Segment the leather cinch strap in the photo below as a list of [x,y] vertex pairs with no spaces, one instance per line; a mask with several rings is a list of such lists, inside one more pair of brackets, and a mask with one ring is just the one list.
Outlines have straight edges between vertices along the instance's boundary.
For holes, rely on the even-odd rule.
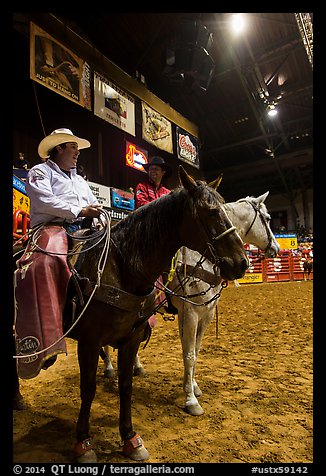
[[[100,287],[95,291],[94,298],[100,301],[126,311],[133,312],[140,312],[144,315],[145,309],[154,308],[155,294],[155,288],[148,294],[144,296],[138,296],[127,292],[113,286],[101,283]],[[87,297],[92,293],[95,283],[90,281],[83,292]]]

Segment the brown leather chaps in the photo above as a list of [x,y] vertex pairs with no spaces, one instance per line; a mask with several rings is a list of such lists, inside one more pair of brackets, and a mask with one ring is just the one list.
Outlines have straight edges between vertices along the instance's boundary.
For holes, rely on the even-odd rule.
[[[67,353],[65,339],[58,340],[63,336],[62,319],[62,314],[65,302],[68,283],[71,275],[67,262],[68,241],[65,229],[60,226],[51,225],[42,227],[36,231],[37,235],[34,241],[44,252],[39,249],[30,241],[23,255],[17,262],[17,268],[14,274],[15,316],[15,323],[14,328],[16,343],[16,354],[24,358],[17,358],[17,369],[19,378],[29,379],[37,376],[46,360],[60,353]],[[49,350],[38,353],[49,346]],[[59,340],[56,345],[51,345]]]

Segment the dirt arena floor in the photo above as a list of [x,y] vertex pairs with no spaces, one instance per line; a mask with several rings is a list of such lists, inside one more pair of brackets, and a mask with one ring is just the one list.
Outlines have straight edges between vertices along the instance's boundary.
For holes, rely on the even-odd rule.
[[[312,325],[313,297],[312,282],[296,282],[244,285],[237,289],[231,285],[223,291],[219,307],[218,338],[215,322],[211,324],[204,338],[197,366],[197,381],[203,392],[200,401],[206,413],[198,417],[192,417],[183,411],[184,396],[182,388],[183,368],[177,322],[164,322],[160,317],[147,348],[139,352],[147,372],[146,376],[134,378],[133,411],[134,428],[143,438],[153,463],[193,463],[197,462],[250,463],[313,463],[312,402],[313,398]],[[34,379],[21,381],[21,390],[29,406],[28,410],[14,412],[14,463],[68,463],[73,461],[72,451],[79,408],[79,377],[75,342],[67,338],[68,356],[59,355],[56,363]],[[117,383],[108,384],[103,375],[104,366],[100,361],[97,378],[97,392],[91,411],[91,431],[96,436],[98,461],[110,463],[132,463],[122,456],[118,428],[118,396]],[[112,353],[113,361],[116,362],[116,353]]]

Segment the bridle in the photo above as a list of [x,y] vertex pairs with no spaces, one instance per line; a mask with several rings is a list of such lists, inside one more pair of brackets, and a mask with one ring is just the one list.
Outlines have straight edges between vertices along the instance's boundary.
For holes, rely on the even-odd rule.
[[[235,231],[236,231],[236,227],[230,222],[231,224],[230,228],[227,229],[217,235],[211,232],[204,224],[200,217],[199,213],[197,212],[199,216],[199,223],[203,230],[206,235],[207,235],[208,239],[207,243],[207,247],[202,254],[202,259],[206,253],[206,251],[209,251],[212,257],[213,258],[209,260],[213,263],[214,267],[214,271],[217,268],[221,260],[220,256],[216,258],[214,250],[214,244],[218,241],[222,239],[229,234]],[[222,210],[226,213],[223,209],[221,205]],[[205,257],[204,260],[206,259]]]
[[248,234],[252,228],[258,215],[259,215],[261,221],[264,226],[266,233],[268,241],[266,248],[262,251],[266,252],[271,248],[271,244],[273,240],[273,237],[266,222],[266,220],[260,208],[260,206],[253,203],[250,200],[246,199],[242,199],[237,201],[239,202],[237,203],[244,202],[245,202],[252,206],[255,212],[254,217],[248,229],[244,235],[244,236],[248,235]]
[[[203,303],[197,303],[191,300],[196,297],[206,295],[208,291],[215,286],[210,285],[207,289],[196,294],[186,295],[181,295],[175,292],[175,291],[181,287],[184,291],[184,285],[191,279],[195,278],[195,271],[189,275],[188,273],[186,278],[181,279],[178,275],[179,285],[172,291],[161,283],[161,289],[170,294],[175,296],[184,301],[196,306],[202,306],[207,305],[219,297],[223,289],[227,284],[223,281],[222,281],[220,290],[209,300]],[[264,216],[259,206],[246,199],[242,199],[237,202],[245,202],[251,205],[255,212],[254,217],[244,236],[248,235],[253,226],[258,214],[261,220],[261,221],[264,226],[268,240],[267,247],[262,251],[266,252],[271,246],[273,239],[273,237],[269,229]],[[200,220],[201,225],[209,239],[208,248],[214,258],[214,262],[213,269],[215,273],[220,259],[216,259],[214,255],[213,246],[214,242],[219,240],[236,229],[233,225],[228,229],[218,235],[213,234],[208,230]],[[207,259],[204,257],[205,251],[193,269],[201,268],[202,263]]]
[[[219,278],[219,274],[218,270],[221,259],[220,257],[216,258],[214,250],[214,244],[232,232],[236,231],[236,227],[231,223],[230,227],[219,234],[214,234],[206,227],[201,219],[198,220],[204,232],[208,238],[207,247],[204,251],[196,264],[193,268],[193,271],[182,278],[182,279],[178,276],[179,283],[174,290],[169,289],[167,286],[157,280],[155,286],[159,290],[163,291],[167,294],[175,296],[181,300],[189,303],[195,306],[206,306],[220,297],[222,290],[227,286],[227,282],[220,278],[220,282],[217,282]],[[202,268],[202,265],[207,259],[205,255],[207,250],[208,250],[213,258],[209,260],[213,265],[214,278],[216,276],[216,284],[209,284],[206,290],[197,293],[185,295],[175,292],[181,288],[184,294],[185,286],[189,280],[196,279],[196,270]],[[205,296],[210,290],[219,285],[217,292],[205,302],[198,303],[192,299],[201,296]],[[162,303],[160,303],[155,310],[156,311],[161,307]]]

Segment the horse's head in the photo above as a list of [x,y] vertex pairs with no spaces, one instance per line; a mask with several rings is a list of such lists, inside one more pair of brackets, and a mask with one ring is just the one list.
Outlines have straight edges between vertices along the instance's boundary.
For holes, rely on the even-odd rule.
[[[239,223],[235,222],[240,235],[244,242],[252,244],[265,252],[266,256],[272,258],[276,257],[280,249],[280,247],[270,227],[270,216],[264,203],[270,191],[268,191],[257,198],[253,197],[248,197],[238,200],[237,204],[239,203],[249,205],[250,210],[249,211],[245,207],[242,211],[238,209],[238,213],[233,216]],[[217,179],[208,185],[216,190],[218,187],[222,179],[222,173]],[[250,211],[254,212],[253,218]]]
[[267,192],[258,197],[247,197],[238,201],[249,205],[249,211],[247,208],[244,214],[242,222],[243,229],[243,233],[240,234],[245,242],[249,242],[265,252],[266,257],[275,258],[279,252],[280,247],[270,227],[270,216],[264,202],[270,192]]
[[185,213],[182,228],[181,226],[182,240],[184,245],[201,253],[220,269],[220,273],[223,279],[232,280],[241,278],[244,274],[249,265],[242,241],[227,215],[223,207],[224,200],[219,193],[203,181],[195,181],[180,165],[179,170],[180,180],[188,195],[191,205]]

